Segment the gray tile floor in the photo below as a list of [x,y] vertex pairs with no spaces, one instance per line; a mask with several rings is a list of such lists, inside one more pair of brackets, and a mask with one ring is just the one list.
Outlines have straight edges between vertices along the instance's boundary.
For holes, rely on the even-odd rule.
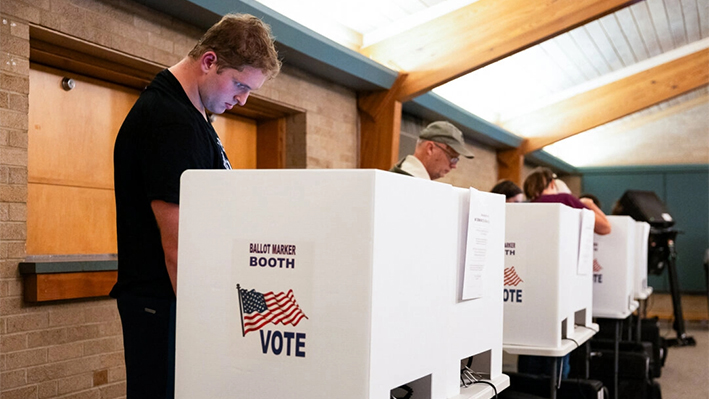
[[[709,399],[709,327],[706,321],[700,322],[686,322],[685,326],[687,334],[696,340],[697,346],[673,347],[669,349],[667,359],[661,376],[658,380],[661,386],[662,399]],[[675,338],[676,334],[669,322],[661,322],[661,333],[667,338]]]

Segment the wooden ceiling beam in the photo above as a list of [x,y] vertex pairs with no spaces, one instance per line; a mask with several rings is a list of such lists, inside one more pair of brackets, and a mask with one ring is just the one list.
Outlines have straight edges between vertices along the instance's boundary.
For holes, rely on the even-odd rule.
[[520,116],[506,122],[502,125],[511,131],[523,130],[527,138],[521,147],[522,153],[527,154],[564,139],[670,99],[709,83],[709,49],[704,49],[638,73],[545,107],[532,113]]
[[462,8],[362,49],[361,53],[382,64],[410,74],[397,94],[398,101],[407,101],[449,81],[588,22],[634,3],[639,0],[569,0],[565,1],[549,0],[532,1],[526,0],[480,0]]

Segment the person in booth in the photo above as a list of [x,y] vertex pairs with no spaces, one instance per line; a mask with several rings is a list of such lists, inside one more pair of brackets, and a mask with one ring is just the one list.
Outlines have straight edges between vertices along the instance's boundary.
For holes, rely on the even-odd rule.
[[[576,209],[591,209],[595,215],[594,233],[604,235],[611,233],[610,223],[603,212],[589,198],[579,199],[567,192],[559,192],[557,176],[548,168],[541,167],[536,169],[526,178],[523,186],[525,195],[533,203],[561,203]],[[552,364],[552,358],[547,357],[520,355],[518,359],[518,371],[524,373],[549,375],[556,370],[551,370]],[[570,372],[570,353],[561,358],[562,372],[562,378],[567,378]]]
[[270,28],[255,16],[229,13],[209,29],[184,59],[159,73],[142,93],[126,117],[118,133],[114,148],[114,172],[118,252],[118,279],[110,294],[115,298],[122,323],[128,399],[170,399],[174,397],[175,326],[180,183],[180,176],[187,169],[232,169],[217,134],[210,121],[209,114],[220,114],[236,106],[243,106],[252,91],[277,75],[281,67]]
[[414,154],[406,156],[391,168],[391,172],[397,173],[430,180],[435,180],[443,177],[453,169],[455,169],[461,155],[467,158],[474,158],[473,154],[465,146],[462,132],[448,121],[438,121],[430,124],[423,130],[418,138]]
[[491,190],[491,192],[494,193],[505,195],[506,201],[508,203],[520,203],[524,201],[522,189],[513,182],[509,180],[500,180]]
[[611,233],[611,227],[610,223],[603,212],[594,203],[590,198],[577,199],[573,194],[559,192],[556,181],[556,175],[548,168],[541,167],[536,169],[526,178],[523,186],[525,194],[530,202],[547,203],[562,203],[573,208],[580,209],[589,209],[593,211],[595,215],[594,233],[601,235],[605,235]]

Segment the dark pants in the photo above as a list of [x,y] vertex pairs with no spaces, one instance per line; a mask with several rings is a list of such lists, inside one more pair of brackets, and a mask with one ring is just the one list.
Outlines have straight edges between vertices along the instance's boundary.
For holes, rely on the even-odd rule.
[[566,356],[558,358],[557,367],[556,371],[552,369],[553,363],[553,358],[549,357],[520,355],[518,358],[518,372],[523,373],[542,375],[550,376],[554,373],[559,374],[559,367],[563,368],[561,378],[564,379],[568,378],[570,371],[570,355],[567,354]]
[[118,308],[122,323],[127,381],[127,399],[174,399],[175,323],[175,300],[141,297],[122,292],[117,301]]

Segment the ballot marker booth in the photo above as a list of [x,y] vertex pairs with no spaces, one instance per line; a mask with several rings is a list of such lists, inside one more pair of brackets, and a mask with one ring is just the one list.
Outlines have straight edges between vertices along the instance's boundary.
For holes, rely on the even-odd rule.
[[593,304],[592,285],[593,213],[587,210],[580,210],[556,203],[506,204],[505,277],[503,293],[504,303],[504,339],[505,350],[512,351],[517,347],[561,348],[564,339],[571,338],[593,327],[591,317]]
[[594,254],[593,315],[597,317],[617,319],[625,319],[638,308],[638,303],[635,299],[636,295],[637,251],[637,241],[636,237],[637,223],[629,216],[607,216],[611,226],[611,233],[606,235],[595,235],[594,244]]
[[[503,291],[504,313],[503,350],[512,355],[544,356],[552,358],[553,370],[557,369],[559,358],[566,355],[590,339],[598,330],[598,326],[592,322],[593,290],[592,272],[594,215],[591,211],[575,209],[560,203],[532,203],[506,204],[505,253],[505,275]],[[526,375],[514,374],[512,389],[538,394],[526,390],[537,383]],[[558,376],[555,371],[548,379],[545,397],[557,398]],[[574,386],[574,394],[578,394],[578,387]]]
[[493,398],[492,388],[484,383],[461,388],[461,364],[472,356],[471,367],[502,391],[510,381],[501,371],[504,216],[504,197],[376,170],[246,170],[242,171],[188,171],[183,175],[181,191],[176,342],[176,399],[291,398],[387,399],[403,384],[413,391],[412,399]]
[[[612,362],[594,361],[591,365],[591,372],[595,377],[606,381],[612,398],[621,398],[628,393],[619,385],[621,381],[620,374],[621,363],[627,368],[637,363],[636,358],[640,359],[641,367],[648,360],[640,358],[640,354],[627,354],[620,350],[623,337],[622,326],[639,306],[637,299],[639,283],[638,279],[643,279],[642,273],[639,269],[639,262],[643,257],[640,251],[642,237],[647,237],[644,227],[629,216],[607,216],[611,226],[611,234],[594,236],[594,275],[593,298],[593,315],[604,330],[599,335],[611,338],[611,342],[605,342],[601,339],[593,343],[594,349],[601,353],[611,355]],[[647,268],[644,267],[645,287],[647,279]],[[627,323],[628,327],[632,328],[632,323]],[[629,328],[628,337],[632,334]]]

